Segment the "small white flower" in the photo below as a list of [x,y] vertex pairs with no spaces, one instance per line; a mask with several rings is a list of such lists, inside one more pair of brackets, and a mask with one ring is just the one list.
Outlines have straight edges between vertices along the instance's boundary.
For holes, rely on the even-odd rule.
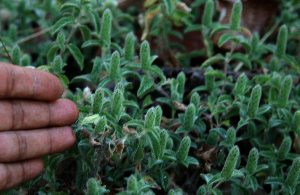
[[91,96],[91,92],[89,87],[85,87],[84,92],[83,90],[84,98],[85,100],[89,100]]

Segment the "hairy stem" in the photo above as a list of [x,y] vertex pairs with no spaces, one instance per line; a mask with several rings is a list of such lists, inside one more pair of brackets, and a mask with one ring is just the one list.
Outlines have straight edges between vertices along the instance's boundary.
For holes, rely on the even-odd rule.
[[230,61],[230,57],[231,57],[235,49],[236,44],[234,44],[231,49],[228,57],[225,61],[224,69],[225,79],[224,83],[222,87],[221,93],[220,93],[219,97],[221,97],[224,92],[224,91],[226,84],[227,71],[227,67]]
[[2,40],[0,36],[0,40],[2,44],[4,49],[6,52],[9,59],[11,63],[12,65],[13,63],[13,62],[10,55],[9,54],[5,46],[5,45]]
[[15,42],[15,44],[21,44],[35,38],[44,34],[52,30],[53,26],[49,27],[45,29],[33,34],[29,36],[19,40],[20,41]]
[[[81,18],[82,15],[80,14],[77,20],[76,19],[76,23],[74,24],[70,34],[69,35],[67,39],[67,40],[64,45],[64,49],[65,49],[69,42],[71,38],[74,33],[75,30],[78,23]],[[60,51],[60,56],[62,56],[63,50]]]

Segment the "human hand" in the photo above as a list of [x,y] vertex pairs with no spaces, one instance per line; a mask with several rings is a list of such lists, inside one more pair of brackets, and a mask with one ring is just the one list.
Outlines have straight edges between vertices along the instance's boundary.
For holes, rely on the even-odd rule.
[[75,103],[67,99],[59,99],[63,93],[63,87],[59,79],[53,75],[43,71],[20,67],[4,63],[0,63],[0,191],[9,189],[29,180],[39,175],[43,169],[43,163],[42,156],[59,152],[70,148],[75,142],[76,138],[71,127],[67,127],[77,120],[79,113],[78,109]]

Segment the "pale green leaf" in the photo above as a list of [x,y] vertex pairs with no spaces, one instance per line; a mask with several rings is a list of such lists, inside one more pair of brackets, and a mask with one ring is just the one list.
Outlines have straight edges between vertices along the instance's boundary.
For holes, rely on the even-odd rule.
[[151,77],[147,75],[144,75],[142,78],[142,80],[140,84],[140,86],[138,90],[137,95],[139,98],[146,90],[150,89],[154,82],[154,79]]
[[67,45],[68,50],[69,50],[80,67],[82,71],[83,67],[84,69],[84,63],[83,65],[84,59],[84,58],[81,52],[78,47],[72,44],[68,44],[70,45]]
[[89,116],[84,118],[81,123],[81,126],[86,123],[98,123],[96,122],[100,119],[100,115],[98,114],[94,114],[96,115]]
[[72,17],[66,17],[62,18],[55,23],[52,29],[52,34],[54,34],[60,30],[60,29],[69,24],[75,23],[75,19]]

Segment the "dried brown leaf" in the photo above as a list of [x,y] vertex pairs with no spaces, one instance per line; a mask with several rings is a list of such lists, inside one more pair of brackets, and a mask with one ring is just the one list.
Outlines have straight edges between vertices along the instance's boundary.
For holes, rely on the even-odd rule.
[[175,100],[174,99],[173,103],[177,109],[182,111],[186,111],[187,108],[186,105]]

